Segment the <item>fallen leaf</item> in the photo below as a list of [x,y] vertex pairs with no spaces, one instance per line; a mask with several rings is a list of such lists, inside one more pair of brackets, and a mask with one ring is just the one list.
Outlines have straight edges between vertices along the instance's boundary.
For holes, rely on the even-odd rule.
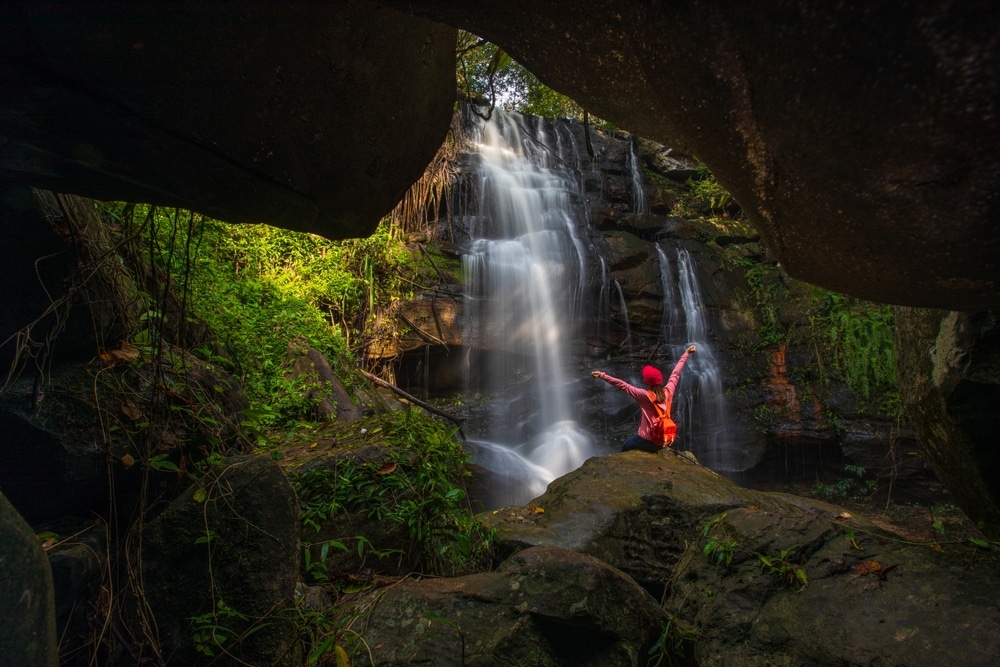
[[869,574],[881,572],[882,566],[876,561],[868,560],[864,560],[855,565],[855,571],[860,575],[865,576]]
[[135,360],[139,357],[139,349],[135,347],[126,341],[121,341],[121,345],[119,349],[104,352],[99,355],[103,362],[110,364],[128,363]]
[[396,462],[390,462],[385,464],[380,468],[379,473],[382,475],[386,475],[391,473],[395,471],[398,466]]
[[835,517],[835,520],[845,520],[853,518],[852,514],[848,512],[844,511],[839,514]]
[[544,513],[546,511],[542,508],[540,507],[536,507],[534,508],[533,509],[533,514],[537,514],[536,515]]
[[59,535],[52,531],[42,531],[36,535],[40,543],[44,548],[47,543],[50,546],[55,543],[59,540]]
[[128,452],[122,456],[120,460],[124,469],[127,470],[133,466],[135,462],[134,458]]
[[130,401],[126,401],[121,404],[120,409],[125,416],[134,421],[139,420],[142,416],[141,411]]
[[318,443],[319,442],[314,442],[308,447],[313,448],[317,447]]

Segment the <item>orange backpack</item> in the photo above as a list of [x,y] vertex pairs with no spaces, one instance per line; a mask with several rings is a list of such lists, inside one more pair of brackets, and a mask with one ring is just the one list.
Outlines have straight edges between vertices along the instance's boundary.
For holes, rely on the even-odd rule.
[[652,404],[658,416],[651,421],[651,439],[653,443],[659,447],[664,448],[671,446],[676,438],[677,426],[670,416],[670,406],[668,402],[667,411],[661,411],[656,401],[655,393],[651,391],[649,393]]

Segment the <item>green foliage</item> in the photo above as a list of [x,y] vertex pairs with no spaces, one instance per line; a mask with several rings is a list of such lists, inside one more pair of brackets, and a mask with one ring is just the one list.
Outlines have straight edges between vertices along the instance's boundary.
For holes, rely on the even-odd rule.
[[736,204],[731,194],[719,183],[715,177],[706,167],[702,167],[697,178],[693,178],[688,181],[689,192],[688,199],[694,206],[695,210],[708,214],[721,214],[725,212]]
[[228,606],[222,599],[218,599],[214,610],[188,619],[191,626],[193,642],[198,653],[208,657],[214,657],[217,652],[225,652],[225,646],[240,642],[261,629],[267,627],[268,623],[258,623],[241,632],[232,628],[236,625],[246,625],[249,617]]
[[866,499],[875,491],[877,484],[874,479],[865,479],[866,471],[864,467],[850,464],[844,466],[844,471],[849,474],[832,484],[816,483],[813,488],[813,494],[828,501],[841,501],[849,499],[858,500]]
[[793,548],[782,549],[778,557],[773,557],[758,553],[757,557],[762,570],[777,577],[786,585],[790,587],[797,587],[800,591],[808,586],[808,579],[805,569],[789,560]]
[[895,326],[891,306],[871,303],[825,290],[819,290],[819,313],[810,318],[818,348],[826,351],[830,370],[842,379],[856,396],[867,399],[877,392],[885,395],[880,408],[898,417],[900,408],[897,383]]
[[336,468],[317,468],[304,472],[293,480],[301,502],[303,528],[316,531],[329,518],[342,513],[361,513],[373,519],[395,522],[407,528],[416,555],[427,571],[442,574],[477,570],[490,562],[490,536],[469,511],[464,486],[468,456],[444,424],[414,411],[398,411],[380,418],[376,424],[368,427],[370,434],[381,437],[390,447],[390,461],[378,466],[348,458],[339,461]]
[[[208,345],[198,351],[202,357],[237,374],[252,404],[246,418],[260,429],[307,417],[313,407],[300,398],[306,388],[286,379],[284,361],[289,342],[300,335],[325,355],[341,379],[348,384],[355,373],[352,346],[363,347],[372,337],[389,335],[380,329],[379,313],[392,307],[409,286],[400,279],[399,267],[412,263],[411,254],[393,238],[391,225],[386,221],[368,238],[333,242],[314,235],[292,232],[263,225],[230,225],[176,209],[117,203],[107,208],[122,225],[122,236],[135,246],[130,255],[145,260],[160,283],[169,282],[183,297],[190,320],[205,322],[225,346],[224,354]],[[167,309],[155,285],[139,296],[149,301],[145,309],[151,320],[165,320]],[[150,341],[158,334],[145,334]]]
[[716,564],[730,567],[733,559],[735,549],[738,543],[729,533],[729,529],[725,521],[728,513],[724,513],[706,523],[702,531],[702,536],[708,538],[703,546],[703,555]]
[[757,258],[741,255],[734,252],[729,252],[723,256],[723,266],[727,271],[743,273],[749,290],[741,295],[740,299],[744,308],[756,322],[756,345],[761,348],[772,347],[785,343],[788,338],[788,332],[780,320],[777,308],[777,303],[785,289],[782,282],[780,267],[773,263],[769,263]]
[[649,656],[646,667],[660,667],[664,665],[671,667],[681,664],[686,656],[685,647],[695,641],[698,635],[698,629],[670,613],[667,623],[657,641],[649,651]]
[[494,105],[507,110],[553,118],[582,119],[585,111],[578,104],[544,85],[531,73],[495,45],[465,31],[459,31],[457,46],[457,70],[458,88],[465,97],[475,100],[485,100],[490,105],[490,113]]

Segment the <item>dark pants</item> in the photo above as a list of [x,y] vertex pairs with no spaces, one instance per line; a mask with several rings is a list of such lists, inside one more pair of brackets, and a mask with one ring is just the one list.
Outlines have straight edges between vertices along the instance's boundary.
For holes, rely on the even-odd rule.
[[659,452],[661,448],[657,447],[652,441],[642,438],[636,434],[627,439],[622,446],[621,451],[638,450],[654,453]]

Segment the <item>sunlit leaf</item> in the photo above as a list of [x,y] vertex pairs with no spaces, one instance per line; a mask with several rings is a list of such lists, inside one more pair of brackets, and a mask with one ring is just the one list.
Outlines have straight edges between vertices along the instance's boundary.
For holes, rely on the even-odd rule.
[[138,349],[126,341],[121,341],[121,345],[119,349],[104,352],[99,355],[103,362],[113,365],[123,363],[128,363],[137,359],[140,353]]
[[864,576],[874,573],[880,572],[882,568],[881,564],[879,562],[871,560],[862,560],[854,568],[857,574]]
[[137,421],[142,418],[142,412],[130,401],[126,401],[121,404],[120,409],[123,414],[128,418],[134,421]]

